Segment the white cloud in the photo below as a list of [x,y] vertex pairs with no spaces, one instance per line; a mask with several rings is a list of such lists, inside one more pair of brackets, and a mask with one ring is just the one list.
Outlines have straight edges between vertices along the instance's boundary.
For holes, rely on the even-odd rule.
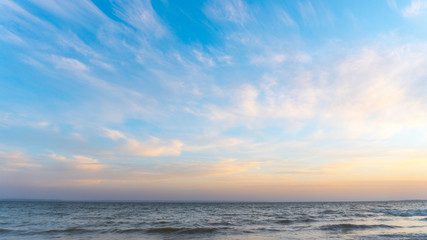
[[341,121],[354,136],[365,133],[369,133],[383,137],[388,137],[406,127],[418,125],[425,121],[427,114],[423,114],[426,107],[422,103],[422,96],[410,94],[417,88],[423,85],[422,79],[427,73],[423,66],[427,62],[427,58],[419,53],[420,49],[418,45],[415,49],[407,48],[398,48],[384,52],[376,50],[365,50],[361,53],[347,58],[338,65],[336,79],[329,87],[328,108],[323,112],[322,116],[328,119]]
[[61,156],[53,153],[49,155],[49,158],[57,161],[66,162],[67,160],[67,158],[63,156]]
[[30,168],[38,168],[42,166],[37,161],[33,159],[29,156],[25,154],[19,153],[9,153],[0,151],[0,171],[13,172],[21,171]]
[[35,124],[36,126],[41,127],[46,127],[51,126],[51,123],[49,122],[39,122]]
[[402,9],[402,15],[405,17],[414,17],[427,13],[427,1],[421,0],[412,0],[410,5]]
[[248,9],[244,2],[240,0],[228,0],[230,1],[222,0],[218,0],[214,1],[210,1],[205,7],[204,11],[207,16],[215,20],[226,21],[237,23],[243,25],[249,18]]
[[9,22],[13,22],[18,25],[22,28],[33,33],[37,33],[34,30],[34,26],[35,24],[39,26],[43,29],[46,29],[51,31],[55,29],[53,25],[45,21],[44,21],[30,13],[23,8],[17,4],[9,0],[0,1],[0,12],[4,13],[0,16],[0,20],[6,19]]
[[193,52],[197,60],[199,60],[201,63],[206,64],[206,65],[211,67],[215,65],[215,64],[212,58],[208,56],[206,56],[202,53],[198,51],[194,50],[193,51]]
[[144,141],[140,141],[133,139],[128,139],[126,145],[123,146],[123,149],[128,151],[128,152],[137,156],[146,156],[150,157],[167,156],[176,156],[180,155],[183,144],[181,141],[174,140],[169,143],[162,141],[157,138],[152,137],[148,140]]
[[147,180],[150,179],[154,180],[175,179],[193,179],[196,177],[212,177],[244,173],[253,170],[257,170],[262,163],[258,161],[246,160],[241,160],[233,158],[222,158],[215,161],[192,161],[182,162],[164,163],[148,171],[137,171],[135,173],[139,180],[143,179]]
[[106,136],[111,139],[113,140],[126,139],[126,137],[122,132],[110,129],[104,128],[103,131],[104,129],[105,136]]
[[79,155],[73,155],[72,158],[68,158],[53,153],[48,156],[51,159],[62,163],[69,167],[80,170],[87,171],[98,171],[105,168],[107,166],[97,161],[99,160],[90,157]]
[[100,54],[95,51],[83,41],[75,34],[71,32],[67,32],[69,33],[60,34],[57,38],[59,39],[57,41],[59,45],[64,46],[70,48],[74,50],[78,53],[82,55],[87,57],[100,58]]
[[275,63],[282,63],[287,60],[287,56],[284,54],[276,54],[272,56],[272,61]]
[[90,62],[103,69],[109,71],[114,71],[115,69],[116,68],[112,65],[108,63],[104,62],[100,60],[95,59],[91,59]]
[[320,25],[327,26],[333,25],[335,21],[335,18],[331,11],[324,5],[319,1],[313,1],[314,4],[315,2],[315,7],[313,6],[312,1],[308,0],[304,2],[298,2],[298,9],[301,16],[305,23],[308,24],[316,26]]
[[285,50],[278,48],[272,48],[267,46],[263,48],[264,53],[259,54],[255,54],[250,60],[250,64],[261,66],[269,67],[278,69],[283,68],[285,64],[295,63],[309,63],[312,59],[310,55],[306,53],[302,52],[294,52],[294,50]]
[[40,69],[44,69],[46,68],[44,64],[43,64],[39,61],[34,59],[34,58],[27,56],[22,56],[21,59],[21,61],[35,68]]
[[388,4],[390,8],[395,9],[395,10],[398,9],[397,4],[395,0],[387,0],[387,4]]
[[101,21],[106,21],[107,19],[101,11],[89,0],[82,0],[66,1],[66,2],[55,0],[42,0],[44,1],[31,0],[32,3],[56,15],[69,20],[77,22],[82,26],[89,27],[95,23]]
[[83,63],[76,59],[59,56],[52,55],[51,58],[52,63],[54,63],[56,67],[56,68],[63,69],[71,71],[87,71],[89,68]]
[[286,62],[288,59],[288,58],[287,54],[282,53],[278,53],[270,52],[271,53],[266,53],[262,55],[257,55],[251,58],[250,63],[256,65],[263,65],[275,67],[278,67],[282,65],[282,63]]
[[[319,95],[321,90],[312,85],[309,80],[303,79],[311,77],[303,75],[299,78],[300,83],[289,89],[277,85],[277,79],[267,78],[265,82],[261,83],[260,86],[256,86],[245,84],[234,90],[230,95],[233,104],[223,107],[212,105],[207,106],[208,111],[207,115],[210,119],[220,121],[227,122],[230,127],[236,124],[246,125],[261,121],[262,122],[269,119],[277,119],[281,118],[288,119],[308,119],[314,115],[315,108],[318,102]],[[306,84],[302,83],[307,80]]]
[[25,44],[25,41],[23,40],[18,36],[4,28],[4,27],[0,25],[0,40],[4,41],[5,42],[18,45],[22,45]]
[[296,22],[292,19],[292,18],[285,10],[281,10],[279,13],[279,17],[283,22],[286,25],[290,27],[297,26]]
[[136,156],[155,157],[162,156],[177,156],[181,154],[182,149],[184,145],[182,142],[177,140],[167,141],[160,140],[159,138],[151,137],[147,140],[143,141],[132,138],[127,136],[121,132],[114,130],[108,129],[104,129],[105,135],[109,138],[116,141],[121,141],[117,150],[119,154],[129,155]]
[[233,151],[235,151],[237,147],[247,147],[250,143],[250,141],[246,139],[236,138],[222,138],[214,136],[205,136],[197,139],[197,143],[193,145],[187,145],[182,148],[186,151],[193,152],[203,152],[205,153],[211,151],[215,152],[219,151],[223,152],[226,149],[230,149]]
[[245,84],[231,91],[227,90],[230,101],[223,105],[205,105],[205,116],[211,120],[221,122],[223,126],[231,127],[236,125],[265,126],[271,120],[278,119],[305,124],[314,122],[321,126],[343,129],[342,133],[351,138],[365,137],[372,138],[387,138],[406,128],[421,127],[427,120],[427,107],[424,103],[427,99],[416,89],[422,89],[426,87],[424,79],[427,75],[427,71],[424,66],[427,62],[427,46],[419,45],[407,45],[385,49],[371,48],[366,48],[354,50],[342,59],[336,60],[337,64],[328,66],[318,70],[300,70],[293,79],[283,82],[281,72],[273,74],[258,85]]
[[134,27],[140,30],[144,33],[151,35],[153,34],[156,38],[165,36],[167,33],[167,29],[162,23],[160,19],[157,15],[152,6],[150,1],[146,0],[138,1],[132,1],[132,2],[120,0],[114,0],[113,4],[115,8],[116,15],[124,20]]
[[72,163],[76,165],[74,166],[79,169],[91,171],[97,171],[102,169],[106,166],[104,164],[98,163],[100,162],[96,159],[84,156],[78,155],[74,155],[72,160],[70,160],[74,162]]
[[299,2],[298,5],[300,14],[304,20],[308,22],[316,18],[317,16],[316,12],[312,5],[310,1],[308,1],[305,3]]
[[234,122],[237,118],[237,117],[232,110],[231,112],[230,110],[226,108],[222,108],[218,106],[211,104],[209,104],[205,106],[205,107],[207,111],[206,116],[210,119],[215,121]]
[[218,56],[217,58],[219,62],[225,62],[225,63],[230,65],[231,63],[232,65],[232,56],[228,55],[224,55],[222,56]]
[[257,99],[259,94],[257,89],[251,85],[247,84],[246,84],[242,86],[236,92],[237,107],[237,111],[242,113],[242,115],[247,116],[256,116],[258,112],[258,103]]
[[71,138],[79,141],[84,142],[86,141],[85,137],[81,134],[76,132],[72,133],[70,135]]
[[294,57],[296,61],[303,63],[307,63],[311,61],[312,60],[311,56],[305,53],[299,53],[294,56]]

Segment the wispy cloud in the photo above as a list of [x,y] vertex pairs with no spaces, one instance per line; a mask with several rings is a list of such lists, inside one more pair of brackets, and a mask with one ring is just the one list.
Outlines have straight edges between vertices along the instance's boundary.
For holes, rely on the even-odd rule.
[[79,155],[75,155],[71,157],[73,158],[68,158],[53,153],[49,155],[50,159],[58,161],[64,164],[68,167],[74,168],[79,170],[88,171],[98,171],[106,167],[105,166],[105,165],[101,163],[96,159],[90,157]]
[[198,177],[213,177],[227,175],[240,174],[252,170],[259,168],[260,162],[254,161],[246,161],[235,159],[225,159],[223,158],[216,161],[206,162],[195,161],[185,162],[166,163],[162,164],[156,168],[152,169],[148,172],[136,172],[136,176],[143,178],[155,180],[168,179],[186,179]]
[[248,9],[245,3],[240,0],[225,1],[223,0],[216,0],[214,1],[210,1],[205,7],[204,11],[207,16],[215,20],[224,21],[228,21],[242,25],[249,19]]
[[304,2],[298,2],[298,9],[301,16],[305,23],[305,24],[317,26],[320,25],[325,26],[329,26],[334,24],[334,17],[331,11],[327,8],[320,2],[318,1],[314,1],[315,5],[314,7],[311,1],[306,1]]
[[178,140],[168,141],[163,141],[158,138],[150,137],[148,140],[142,141],[129,137],[122,133],[118,131],[109,129],[104,129],[106,136],[111,139],[117,141],[122,142],[116,150],[120,151],[120,153],[126,155],[143,156],[147,157],[170,156],[176,156],[181,154],[182,148],[184,144]]
[[127,139],[126,138],[126,137],[122,132],[115,130],[104,128],[103,131],[104,129],[105,136],[113,140]]
[[43,20],[27,11],[19,5],[10,0],[6,0],[1,2],[0,3],[0,9],[4,14],[0,19],[1,21],[5,21],[4,20],[13,22],[20,26],[24,28],[29,32],[37,34],[38,31],[33,28],[34,24],[38,24],[42,28],[52,30],[56,29],[48,22]]
[[299,10],[301,15],[304,20],[308,22],[312,21],[312,20],[317,18],[317,15],[315,10],[310,1],[306,1],[305,3],[301,2],[299,2]]
[[128,139],[126,144],[123,148],[130,153],[139,156],[150,156],[154,157],[159,156],[175,156],[181,154],[181,150],[183,143],[177,140],[175,140],[169,143],[166,143],[157,138],[152,137],[148,140],[144,141],[140,141],[133,139]]
[[87,0],[78,0],[71,2],[63,2],[55,0],[51,0],[41,1],[31,0],[30,2],[35,5],[49,12],[50,13],[70,22],[78,23],[80,26],[84,26],[88,28],[92,28],[97,25],[108,19],[91,1]]
[[88,67],[83,63],[76,59],[69,58],[56,56],[51,56],[52,62],[53,63],[55,63],[57,68],[66,70],[71,71],[84,71],[88,70]]
[[410,5],[402,9],[402,15],[405,17],[414,17],[427,13],[427,1],[419,0],[413,0]]
[[25,44],[25,41],[20,38],[20,37],[9,31],[2,26],[0,24],[0,40],[4,41],[8,43],[14,44],[21,45]]
[[98,53],[94,50],[78,37],[75,33],[71,32],[67,32],[57,36],[58,40],[57,41],[58,45],[68,48],[72,49],[78,53],[86,57],[97,58],[101,58],[100,54]]
[[168,32],[167,28],[163,25],[160,19],[157,15],[152,6],[150,1],[146,0],[140,1],[135,1],[131,2],[119,0],[115,0],[113,3],[115,9],[116,15],[125,21],[129,24],[142,32],[144,34],[148,34],[145,36],[149,36],[152,32],[156,38],[165,36]]
[[236,89],[231,95],[231,103],[224,106],[206,105],[207,117],[213,120],[224,121],[232,125],[263,121],[280,118],[288,120],[309,121],[318,121],[322,124],[338,124],[348,131],[349,136],[360,136],[364,134],[372,134],[376,137],[388,137],[404,128],[421,124],[427,116],[424,113],[423,96],[408,94],[415,88],[423,86],[422,77],[425,73],[422,63],[427,61],[420,52],[424,47],[415,44],[415,46],[397,47],[386,52],[376,48],[362,50],[361,53],[353,54],[339,61],[337,65],[324,69],[320,72],[304,71],[296,77],[293,85],[281,86],[279,82],[282,76],[266,77],[264,83],[256,86],[245,84]]
[[207,65],[211,67],[215,65],[215,64],[212,58],[208,56],[204,56],[204,54],[198,51],[194,50],[193,52],[197,60],[198,60],[202,63]]
[[283,10],[278,11],[279,17],[282,20],[284,24],[290,27],[298,27],[298,25],[289,14],[288,12],[283,9]]
[[1,152],[0,150],[0,171],[11,172],[21,171],[30,168],[32,169],[41,167],[41,164],[37,161],[33,159],[29,156],[25,154],[21,153],[13,153]]

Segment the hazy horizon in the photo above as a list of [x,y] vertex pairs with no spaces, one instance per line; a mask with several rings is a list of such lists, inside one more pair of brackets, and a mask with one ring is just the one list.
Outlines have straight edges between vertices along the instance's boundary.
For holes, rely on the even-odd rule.
[[256,201],[234,200],[160,200],[115,200],[94,200],[62,199],[47,199],[13,198],[0,198],[0,201],[7,202],[61,202],[92,203],[173,203],[201,203],[212,204],[219,203],[217,204],[223,203],[227,204],[234,203],[271,203],[271,204],[278,203],[278,204],[283,203],[348,203],[379,202],[423,202],[427,201],[426,199],[409,199],[387,200],[342,200],[306,201],[261,201],[263,200]]
[[85,200],[194,201],[373,201],[427,198],[427,0],[393,1],[271,1],[217,0],[195,1],[143,0],[80,0],[72,1],[2,0],[0,4],[0,198]]

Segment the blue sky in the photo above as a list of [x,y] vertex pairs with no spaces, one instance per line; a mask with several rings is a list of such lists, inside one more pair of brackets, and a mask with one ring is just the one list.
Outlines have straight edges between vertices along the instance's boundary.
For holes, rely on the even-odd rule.
[[60,1],[52,0],[36,1],[2,0],[0,4],[0,190],[2,198],[35,198],[127,200],[253,200],[282,201],[305,200],[367,200],[427,198],[427,98],[427,27],[427,1],[183,1],[111,1],[92,0]]

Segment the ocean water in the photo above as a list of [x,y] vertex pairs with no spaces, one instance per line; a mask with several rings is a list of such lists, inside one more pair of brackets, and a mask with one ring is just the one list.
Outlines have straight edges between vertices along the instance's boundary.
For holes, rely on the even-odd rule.
[[360,202],[318,203],[121,203],[99,202],[43,202],[1,201],[0,206],[0,239],[36,239],[61,239],[68,240],[87,239],[104,240],[123,239],[281,239],[427,239],[427,201]]

